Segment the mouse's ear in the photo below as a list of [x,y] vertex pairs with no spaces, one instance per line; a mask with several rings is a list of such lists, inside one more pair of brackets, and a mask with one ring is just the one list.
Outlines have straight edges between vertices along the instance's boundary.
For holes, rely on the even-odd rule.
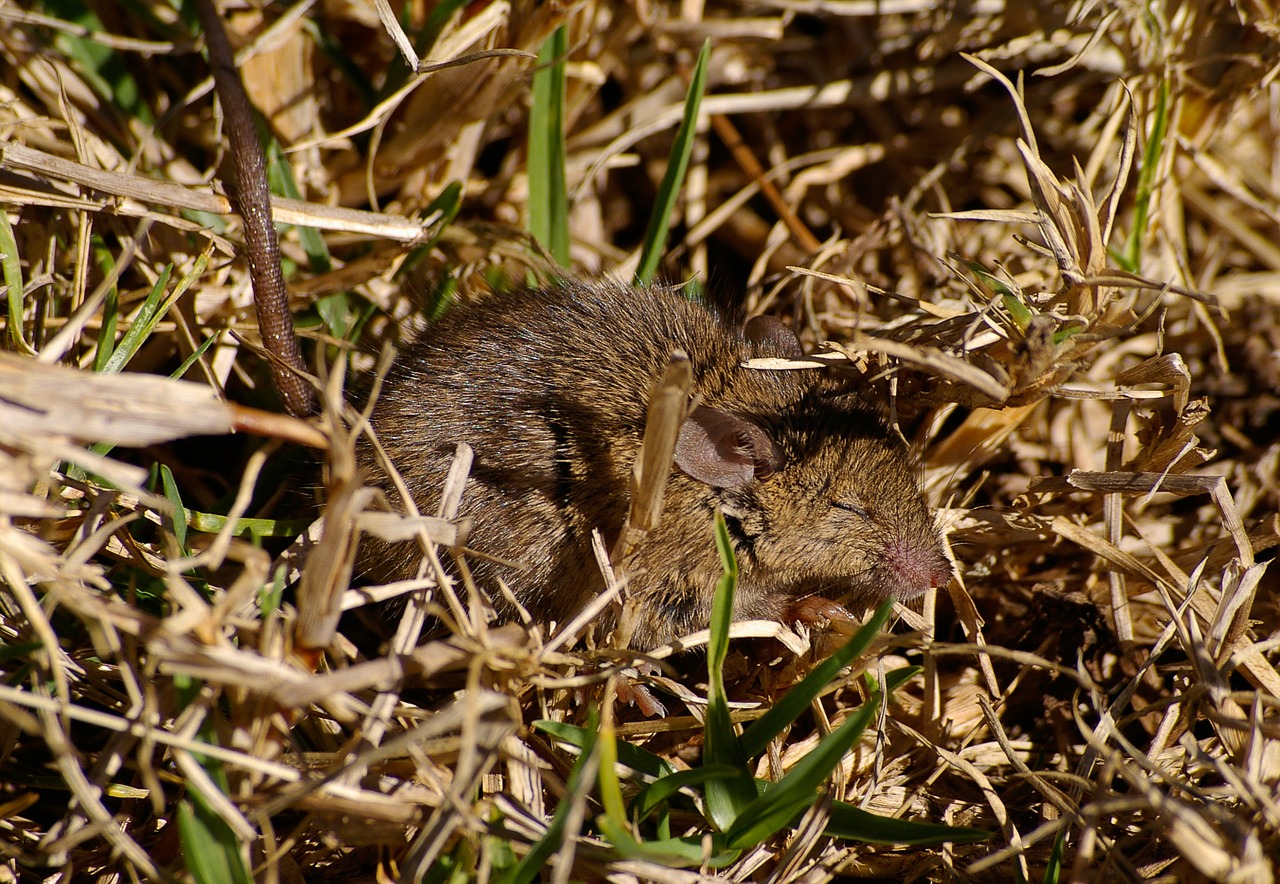
[[726,411],[698,405],[680,427],[674,458],[679,468],[694,479],[716,488],[740,488],[753,481],[766,479],[780,468],[780,459],[771,440],[764,430],[751,421]]
[[794,359],[804,357],[804,350],[796,333],[775,316],[763,315],[753,317],[746,322],[744,329],[745,336],[752,345],[758,356],[784,357]]

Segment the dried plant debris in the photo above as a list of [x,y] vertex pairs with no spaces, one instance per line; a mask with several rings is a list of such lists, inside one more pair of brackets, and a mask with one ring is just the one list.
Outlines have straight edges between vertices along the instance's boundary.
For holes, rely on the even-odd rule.
[[[261,429],[252,416],[277,408],[251,307],[240,222],[224,193],[226,141],[196,22],[168,3],[0,5],[0,325],[0,880],[571,880],[1272,880],[1280,844],[1276,546],[1280,543],[1280,260],[1275,21],[1258,8],[1215,2],[1008,6],[771,0],[751,4],[603,3],[219,4],[267,141],[291,303],[324,405],[318,419]],[[703,40],[712,51],[699,132],[670,225],[664,273],[745,314],[772,314],[802,335],[814,364],[866,378],[919,455],[921,475],[958,568],[946,591],[931,593],[757,748],[749,772],[771,782],[814,767],[832,733],[856,734],[794,813],[750,846],[713,856],[715,766],[718,722],[746,726],[777,709],[843,636],[764,623],[740,624],[721,671],[705,669],[706,633],[638,668],[583,616],[570,624],[500,623],[465,573],[467,525],[453,516],[472,460],[460,449],[440,513],[382,514],[353,457],[392,347],[486,292],[556,275],[551,258],[526,234],[528,218],[563,218],[573,273],[634,275]],[[418,578],[380,587],[351,580],[358,531],[422,539],[427,554]],[[563,145],[564,201],[550,206],[530,134],[531,105],[557,93],[551,70],[563,74]],[[881,818],[984,830],[987,838],[915,844]],[[600,540],[602,607],[626,597],[627,556]],[[654,718],[619,700],[637,687],[671,712]],[[633,539],[652,521],[653,481],[647,474]],[[686,789],[665,799],[640,787],[676,773]],[[649,798],[656,815],[629,820],[619,808]],[[882,685],[898,686],[866,722]]]

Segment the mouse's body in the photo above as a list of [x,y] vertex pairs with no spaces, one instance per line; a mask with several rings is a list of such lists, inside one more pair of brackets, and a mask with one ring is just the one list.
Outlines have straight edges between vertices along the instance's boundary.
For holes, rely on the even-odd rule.
[[[434,513],[458,441],[470,444],[475,457],[459,511],[473,520],[467,547],[520,567],[474,557],[471,570],[503,612],[499,578],[530,613],[544,622],[569,620],[604,586],[590,544],[595,528],[612,544],[627,515],[631,469],[641,445],[649,395],[675,349],[689,354],[698,405],[683,425],[660,524],[640,548],[628,581],[640,611],[631,646],[644,650],[707,626],[720,567],[712,532],[714,509],[723,509],[740,567],[734,619],[794,617],[795,602],[815,594],[906,599],[948,580],[950,569],[904,448],[866,402],[817,370],[761,371],[741,367],[752,356],[793,354],[799,343],[775,333],[755,343],[704,308],[671,291],[596,282],[566,284],[557,290],[501,294],[449,314],[402,354],[373,412],[373,426],[423,513]],[[383,545],[367,543],[362,561],[377,577],[412,577],[420,559],[416,544]]]

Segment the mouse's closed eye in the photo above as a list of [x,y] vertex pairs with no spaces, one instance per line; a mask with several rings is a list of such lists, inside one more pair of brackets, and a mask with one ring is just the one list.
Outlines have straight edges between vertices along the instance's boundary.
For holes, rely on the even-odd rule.
[[831,502],[832,507],[848,512],[852,513],[864,519],[870,519],[871,515],[869,511],[861,501],[848,499],[842,500],[838,499]]

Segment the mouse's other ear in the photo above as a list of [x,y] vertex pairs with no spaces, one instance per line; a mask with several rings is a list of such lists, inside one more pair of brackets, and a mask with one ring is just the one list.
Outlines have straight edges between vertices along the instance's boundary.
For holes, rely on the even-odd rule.
[[780,459],[771,440],[764,430],[751,421],[726,411],[705,406],[697,406],[681,426],[677,440],[674,460],[681,470],[693,478],[715,488],[740,488],[755,480],[766,479],[780,468]]
[[744,326],[744,333],[757,355],[762,356],[792,358],[800,358],[804,356],[804,350],[796,333],[775,316],[764,315],[750,318]]

